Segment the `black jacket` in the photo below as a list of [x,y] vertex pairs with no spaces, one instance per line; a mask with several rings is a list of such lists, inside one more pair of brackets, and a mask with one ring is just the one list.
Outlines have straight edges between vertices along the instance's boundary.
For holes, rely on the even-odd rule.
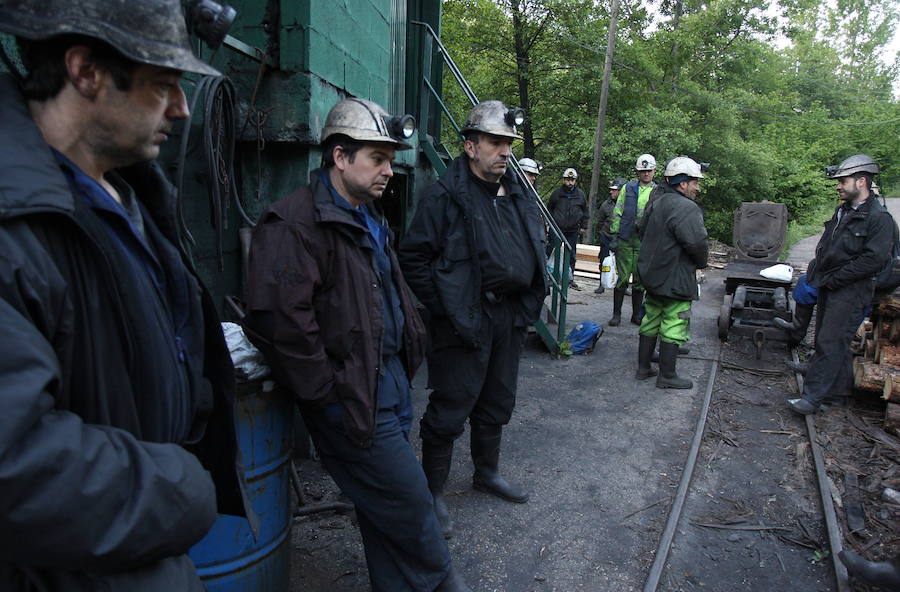
[[874,288],[874,276],[890,262],[895,230],[894,219],[874,196],[870,196],[857,210],[848,210],[838,222],[838,212],[844,205],[839,205],[831,219],[825,223],[823,234],[816,248],[815,266],[808,270],[808,280],[815,286],[830,289],[837,289],[859,281],[871,281]]
[[[482,320],[482,295],[481,272],[478,257],[478,242],[473,215],[473,190],[467,155],[455,158],[438,181],[427,188],[420,197],[413,221],[401,242],[399,257],[404,276],[415,294],[435,318],[448,317],[460,337],[473,348],[479,347],[478,338]],[[529,193],[525,193],[508,168],[502,181],[523,222],[538,265],[530,291],[520,294],[518,305],[520,316],[532,324],[538,317],[547,291],[548,281],[545,260],[545,236],[539,207]]]
[[138,414],[139,402],[166,395],[151,390],[158,381],[148,374],[147,357],[159,346],[145,320],[132,313],[129,303],[143,296],[128,283],[125,259],[94,212],[75,195],[30,116],[18,88],[9,76],[0,76],[0,271],[0,314],[5,338],[0,343],[0,541],[0,590],[29,590],[39,584],[51,590],[90,590],[99,589],[158,590],[170,584],[193,590],[199,583],[185,552],[204,535],[219,513],[244,514],[233,421],[233,370],[211,299],[174,249],[174,194],[156,166],[142,165],[122,172],[145,208],[145,229],[172,281],[178,280],[189,304],[183,310],[184,361],[191,386],[193,425],[185,443],[151,442],[142,436],[146,428],[163,419]]
[[701,209],[695,202],[668,185],[659,185],[653,190],[643,215],[638,224],[638,231],[642,240],[637,264],[641,282],[649,294],[681,300],[695,300],[699,298],[695,270],[705,268],[708,262],[708,242]]
[[569,196],[565,186],[560,186],[552,193],[547,205],[548,209],[557,225],[563,233],[571,233],[587,227],[588,219],[588,205],[583,190],[574,186]]
[[[346,210],[335,205],[327,187],[313,171],[310,185],[276,202],[266,210],[253,232],[248,283],[248,313],[243,323],[249,337],[267,356],[280,383],[292,391],[299,402],[305,406],[320,407],[339,400],[343,409],[344,427],[349,438],[360,446],[370,446],[374,428],[379,367],[382,362],[383,298],[366,229]],[[424,356],[425,328],[415,308],[388,239],[388,250],[392,273],[404,316],[402,359],[409,378],[413,377]]]

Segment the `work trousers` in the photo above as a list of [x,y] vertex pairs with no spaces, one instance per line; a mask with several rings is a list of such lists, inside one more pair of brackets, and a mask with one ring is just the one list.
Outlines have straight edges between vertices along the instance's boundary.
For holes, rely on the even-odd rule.
[[637,262],[641,244],[640,238],[634,235],[626,241],[618,241],[618,245],[616,251],[616,265],[618,277],[616,288],[623,289],[628,287],[630,277],[632,281],[632,289],[643,290],[640,280],[637,266]]
[[690,339],[690,322],[692,302],[659,296],[647,293],[644,303],[645,313],[639,329],[639,334],[647,336],[658,336],[660,340],[681,346]]
[[600,251],[598,255],[598,269],[602,274],[603,268],[603,262],[610,253],[609,245],[611,239],[605,235],[601,235],[599,240],[600,246]]
[[576,254],[578,241],[580,234],[577,230],[573,232],[565,232],[564,237],[570,248],[569,260],[570,266],[574,273],[576,261]]
[[432,347],[428,361],[430,385],[433,389],[424,415],[420,423],[422,440],[435,445],[451,443],[463,433],[467,417],[473,424],[506,425],[510,420],[515,404],[519,360],[526,331],[526,327],[517,327],[514,303],[507,299],[494,305],[486,302],[482,306],[482,318],[478,349],[474,349],[459,339],[448,319],[434,319],[431,326]]
[[321,411],[303,410],[302,415],[323,464],[341,490],[354,503],[364,547],[373,592],[431,592],[445,579],[450,567],[449,551],[434,513],[433,500],[422,469],[409,442],[409,429],[411,421],[411,402],[409,384],[401,362],[397,356],[392,356],[385,361],[379,378],[375,431],[370,448],[361,448],[347,438],[343,428],[339,402]]
[[853,383],[851,341],[872,299],[874,291],[874,281],[864,280],[834,290],[823,287],[819,288],[816,316],[815,351],[806,374],[803,389],[803,398],[814,404],[821,404],[827,397],[845,397],[851,394]]

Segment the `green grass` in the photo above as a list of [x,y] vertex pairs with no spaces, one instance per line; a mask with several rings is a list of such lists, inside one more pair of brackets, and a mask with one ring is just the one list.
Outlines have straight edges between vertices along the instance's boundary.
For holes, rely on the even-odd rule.
[[822,231],[823,223],[833,215],[834,203],[826,203],[819,207],[811,214],[804,219],[807,221],[793,220],[788,221],[784,245],[781,254],[781,259],[785,258],[794,244],[803,239],[818,233]]

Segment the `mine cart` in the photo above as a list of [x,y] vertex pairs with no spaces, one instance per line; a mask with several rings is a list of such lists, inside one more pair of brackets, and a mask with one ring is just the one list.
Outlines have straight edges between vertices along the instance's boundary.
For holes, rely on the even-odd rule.
[[756,353],[759,358],[767,339],[786,340],[786,332],[773,325],[773,319],[779,317],[792,323],[792,314],[787,305],[791,282],[769,279],[760,275],[760,271],[777,263],[785,239],[787,220],[787,207],[780,203],[744,203],[734,212],[733,241],[735,252],[725,269],[725,293],[718,321],[719,339],[726,340],[730,333],[749,336],[756,347]]

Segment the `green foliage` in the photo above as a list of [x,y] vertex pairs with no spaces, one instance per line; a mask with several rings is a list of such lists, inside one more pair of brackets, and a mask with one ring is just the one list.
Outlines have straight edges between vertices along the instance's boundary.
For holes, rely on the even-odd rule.
[[[900,188],[900,160],[896,146],[900,131],[900,107],[893,90],[900,82],[899,65],[876,59],[900,21],[897,4],[891,0],[779,0],[783,20],[776,23],[763,0],[665,0],[655,15],[639,5],[624,5],[620,12],[600,169],[601,187],[613,177],[633,178],[634,159],[643,152],[654,153],[662,168],[667,160],[682,153],[711,164],[700,197],[711,236],[730,243],[732,214],[742,201],[774,200],[788,205],[793,232],[818,227],[834,207],[835,189],[821,171],[853,153],[868,153],[882,165],[879,183],[886,188]],[[607,4],[583,0],[443,0],[443,40],[479,98],[496,98],[515,106],[528,99],[530,143],[515,147],[517,155],[534,157],[545,165],[540,193],[550,193],[566,167],[576,167],[585,191],[590,182],[609,15]],[[448,104],[460,123],[470,107],[453,79],[446,78],[443,83]],[[459,144],[449,126],[444,126],[444,142],[453,152]],[[788,46],[778,49],[775,39],[788,40]]]

